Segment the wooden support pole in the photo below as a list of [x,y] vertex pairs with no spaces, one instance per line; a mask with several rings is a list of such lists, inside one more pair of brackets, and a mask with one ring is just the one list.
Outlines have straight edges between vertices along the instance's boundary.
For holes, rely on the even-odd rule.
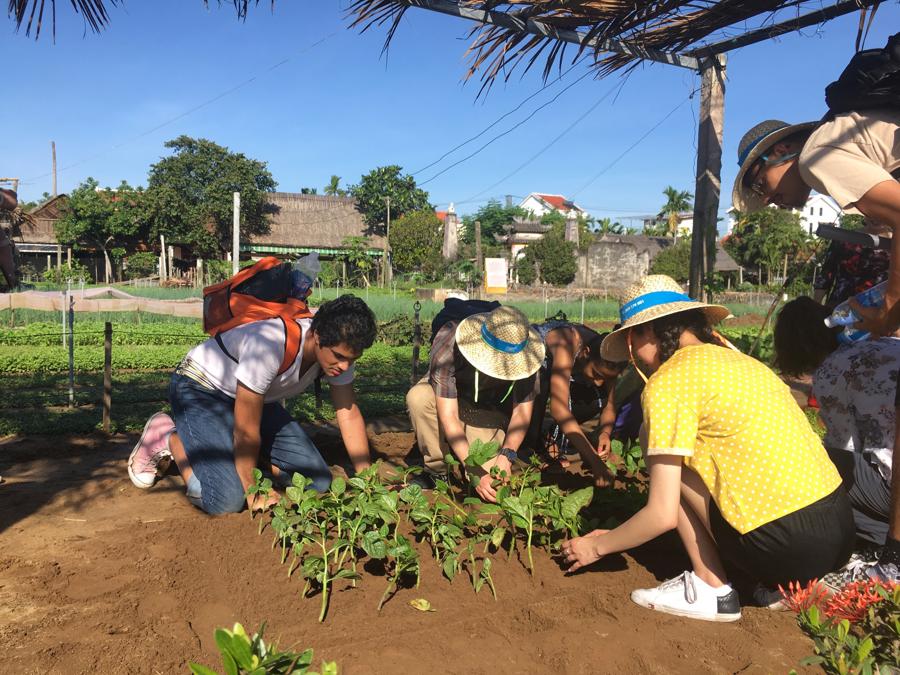
[[105,433],[109,433],[111,426],[111,391],[112,387],[111,374],[112,344],[112,322],[105,322],[104,335],[104,367],[103,396],[102,403],[103,407],[102,428]]
[[74,298],[69,290],[66,295],[68,303],[68,382],[69,386],[68,393],[68,408],[74,408]]
[[704,262],[708,263],[706,274],[712,274],[714,266],[715,249],[705,262],[705,255],[709,255],[709,241],[714,241],[717,233],[717,220],[721,183],[721,163],[723,128],[725,83],[725,57],[721,55],[704,59],[701,63],[701,99],[698,134],[698,150],[690,268],[689,295],[700,300],[704,282]]
[[236,275],[240,269],[239,261],[240,257],[240,211],[241,207],[240,192],[233,192],[233,221],[232,244],[232,276]]
[[483,264],[481,232],[481,225],[480,221],[475,221],[475,239],[476,261],[476,280],[478,289],[475,293],[476,298],[480,298],[482,285],[481,281],[484,274]]

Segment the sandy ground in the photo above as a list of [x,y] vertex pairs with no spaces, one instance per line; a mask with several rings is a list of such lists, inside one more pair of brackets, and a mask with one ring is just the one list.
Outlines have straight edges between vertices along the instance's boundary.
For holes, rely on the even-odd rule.
[[[549,555],[537,553],[534,581],[516,558],[496,557],[494,576],[499,598],[495,602],[486,589],[476,596],[465,577],[449,584],[425,555],[420,589],[402,589],[378,614],[375,609],[386,582],[372,569],[356,589],[338,588],[325,623],[317,624],[318,598],[301,599],[302,582],[287,577],[268,536],[259,536],[247,513],[211,518],[187,504],[177,478],[168,477],[149,492],[133,488],[123,467],[134,437],[0,438],[0,662],[5,673],[185,673],[190,660],[221,668],[213,639],[213,629],[240,621],[249,629],[267,621],[267,635],[299,649],[314,647],[317,659],[337,660],[343,673],[785,673],[811,652],[811,644],[799,631],[792,615],[747,608],[738,624],[713,624],[678,619],[637,607],[628,600],[632,588],[651,585],[684,569],[685,559],[673,537],[661,539],[626,556],[612,556],[581,575],[566,577]],[[374,446],[391,461],[400,461],[412,444],[411,433],[385,433],[374,438]],[[426,597],[437,611],[425,614],[410,608],[409,599]]]

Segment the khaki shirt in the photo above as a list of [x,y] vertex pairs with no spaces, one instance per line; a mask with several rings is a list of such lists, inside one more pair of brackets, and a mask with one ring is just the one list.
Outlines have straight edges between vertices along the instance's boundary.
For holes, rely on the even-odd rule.
[[850,207],[876,185],[893,178],[892,174],[900,168],[900,111],[879,109],[842,114],[818,127],[805,143],[799,158],[799,169],[804,182],[818,192],[831,196],[846,213],[859,214],[858,210]]

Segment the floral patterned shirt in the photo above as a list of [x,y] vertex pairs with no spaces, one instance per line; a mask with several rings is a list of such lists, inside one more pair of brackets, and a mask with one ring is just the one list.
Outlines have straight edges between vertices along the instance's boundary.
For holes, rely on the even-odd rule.
[[868,454],[886,480],[890,481],[895,431],[895,398],[900,367],[900,338],[882,338],[874,340],[866,340],[843,346],[831,354],[813,374],[813,394],[819,403],[821,416],[827,430],[824,442],[825,447]]

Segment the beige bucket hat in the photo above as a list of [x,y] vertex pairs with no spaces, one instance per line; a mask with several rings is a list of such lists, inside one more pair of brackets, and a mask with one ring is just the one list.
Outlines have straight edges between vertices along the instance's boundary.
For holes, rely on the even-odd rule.
[[743,184],[744,178],[748,169],[773,146],[786,138],[802,132],[810,132],[818,126],[820,122],[808,122],[792,125],[780,120],[766,120],[750,129],[742,138],[738,147],[738,160],[739,170],[734,183],[732,199],[732,206],[739,211],[747,213],[758,211],[767,206],[766,200],[752,191],[749,187]]
[[457,327],[455,336],[457,345],[464,358],[479,371],[496,379],[510,381],[520,380],[529,377],[539,370],[544,359],[545,349],[539,333],[531,327],[527,318],[521,311],[512,307],[502,306],[489,313],[476,314],[462,320]]
[[664,275],[649,275],[628,287],[624,292],[621,299],[620,313],[621,327],[607,335],[601,346],[601,357],[610,361],[630,361],[630,356],[626,338],[629,328],[666,316],[694,309],[702,309],[712,325],[732,316],[730,312],[725,306],[707,304],[695,301],[685,294],[681,286],[671,277]]

